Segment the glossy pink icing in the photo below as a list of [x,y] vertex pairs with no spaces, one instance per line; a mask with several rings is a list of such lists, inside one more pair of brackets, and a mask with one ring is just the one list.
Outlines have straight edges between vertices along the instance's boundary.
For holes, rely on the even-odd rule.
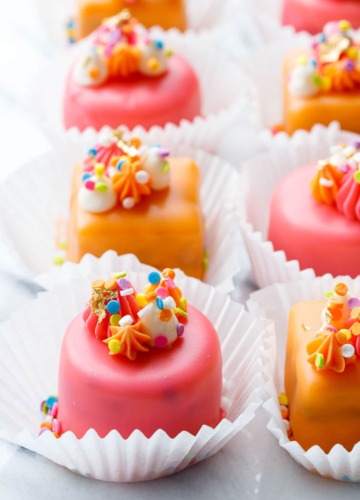
[[284,0],[282,19],[283,24],[289,24],[294,26],[297,31],[305,30],[313,34],[320,33],[327,22],[345,19],[350,21],[354,28],[360,27],[360,2],[356,0]]
[[58,418],[61,422],[63,431],[72,430],[79,439],[91,428],[95,429],[102,438],[113,429],[117,429],[125,439],[136,429],[140,429],[148,438],[159,428],[164,429],[172,438],[183,430],[196,434],[204,423],[214,428],[221,419],[220,404],[222,385],[222,366],[220,344],[215,330],[208,319],[194,307],[188,306],[188,320],[186,324],[184,336],[178,339],[170,348],[160,349],[153,348],[147,353],[139,353],[136,361],[131,361],[123,357],[109,356],[107,345],[88,332],[80,314],[70,324],[65,334],[62,347],[59,372],[59,407]]
[[314,165],[308,165],[295,170],[279,182],[272,195],[270,210],[270,219],[268,235],[268,239],[273,243],[275,250],[284,250],[288,261],[295,259],[299,261],[301,269],[313,268],[318,276],[327,273],[338,275],[347,274],[355,278],[360,272],[360,263],[359,259],[360,245],[360,225],[359,221],[348,219],[333,206],[318,203],[312,196],[309,187],[316,168]]
[[163,75],[156,77],[145,77],[137,74],[121,80],[112,80],[98,87],[87,87],[77,84],[73,77],[73,68],[69,73],[66,84],[64,100],[63,115],[65,127],[69,128],[75,126],[82,130],[89,126],[99,129],[105,125],[116,127],[124,125],[131,129],[140,124],[147,129],[154,125],[164,126],[168,122],[178,124],[183,119],[192,120],[201,114],[201,95],[198,79],[193,69],[187,61],[176,53],[169,59],[167,72]]
[[343,181],[336,198],[336,205],[339,211],[344,214],[347,218],[352,219],[356,219],[360,222],[360,184],[354,180],[354,171],[349,171],[346,175]]

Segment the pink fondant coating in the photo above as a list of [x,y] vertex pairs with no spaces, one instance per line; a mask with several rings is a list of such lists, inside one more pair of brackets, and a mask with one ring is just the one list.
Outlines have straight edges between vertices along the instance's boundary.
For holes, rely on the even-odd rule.
[[276,187],[272,195],[270,210],[270,221],[268,237],[273,244],[275,250],[284,250],[288,260],[299,260],[301,269],[313,268],[318,276],[329,273],[335,275],[348,275],[355,277],[360,274],[360,221],[348,219],[333,206],[318,203],[312,196],[310,190],[310,182],[316,171],[315,165],[308,165],[295,170],[285,177]]
[[65,128],[74,126],[82,130],[89,126],[99,129],[105,125],[116,127],[124,125],[131,129],[138,125],[148,129],[154,125],[164,126],[168,122],[179,124],[182,119],[192,120],[201,114],[201,96],[198,78],[189,63],[178,54],[174,54],[170,59],[166,73],[157,77],[150,77],[138,75],[116,80],[110,80],[99,87],[85,87],[76,83],[73,77],[73,68],[69,73],[66,84],[63,110]]
[[282,19],[283,23],[293,25],[297,31],[305,30],[313,34],[322,32],[324,24],[331,21],[347,20],[351,22],[354,28],[360,27],[360,2],[357,0],[285,0],[284,2]]
[[62,347],[59,371],[59,400],[58,419],[61,423],[63,432],[70,430],[79,438],[93,427],[102,438],[113,429],[117,429],[125,439],[136,429],[141,430],[148,438],[158,429],[163,429],[172,437],[185,430],[195,435],[203,424],[214,427],[219,423],[221,417],[220,406],[222,383],[222,366],[220,344],[215,330],[207,318],[198,310],[189,306],[184,336],[178,339],[171,347],[159,349],[153,348],[147,353],[140,353],[134,362],[122,356],[110,356],[107,345],[89,333],[80,314],[70,324],[65,334]]

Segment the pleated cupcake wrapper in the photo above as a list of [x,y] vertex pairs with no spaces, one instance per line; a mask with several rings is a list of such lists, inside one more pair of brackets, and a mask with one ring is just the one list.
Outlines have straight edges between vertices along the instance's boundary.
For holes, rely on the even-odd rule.
[[[199,2],[196,0],[185,0],[187,20],[187,28],[186,32],[197,32],[206,33],[212,35],[217,32],[220,28],[228,28],[235,16],[237,21],[243,18],[248,19],[254,11],[254,0],[208,0],[205,2]],[[63,0],[52,5],[46,0],[37,0],[38,13],[43,30],[54,47],[63,48],[66,42],[65,26],[67,21],[75,17],[75,0]],[[266,12],[266,19],[269,24],[277,24],[277,20],[279,16],[276,16],[274,10],[279,10],[276,6],[276,9],[272,8]],[[259,15],[263,13],[267,6],[266,1],[260,0],[255,8],[255,12]],[[257,36],[261,39],[262,32],[256,32],[253,36]],[[178,30],[173,28],[167,31],[179,33]]]
[[[225,58],[221,52],[215,50],[212,46],[211,39],[208,34],[203,35],[190,32],[182,35],[174,32],[163,32],[156,28],[156,33],[160,33],[166,44],[176,53],[180,54],[191,64],[199,78],[202,98],[202,114],[192,121],[184,120],[178,125],[168,124],[164,127],[155,126],[150,129],[160,135],[160,140],[175,132],[180,136],[183,143],[202,148],[212,152],[216,151],[217,146],[226,132],[238,124],[242,124],[247,127],[258,128],[260,124],[259,98],[254,84],[238,66]],[[51,138],[53,134],[63,130],[62,111],[65,81],[69,69],[73,63],[81,54],[85,53],[89,42],[85,39],[52,60],[42,66],[29,91],[28,99],[33,115],[46,137]],[[135,129],[138,135],[145,132],[140,123]]]
[[63,335],[71,319],[82,310],[89,297],[91,279],[95,276],[104,278],[120,270],[127,270],[129,279],[138,290],[146,283],[149,267],[141,265],[134,256],[119,257],[111,252],[96,260],[86,258],[79,264],[66,269],[68,284],[61,284],[61,280],[54,280],[52,290],[39,294],[38,298],[29,302],[6,322],[0,325],[0,438],[4,439],[37,452],[55,462],[83,475],[109,481],[138,481],[151,479],[176,472],[216,453],[254,417],[255,410],[262,403],[262,390],[264,383],[262,367],[264,327],[255,316],[246,312],[243,305],[232,301],[224,294],[198,280],[186,277],[181,271],[177,271],[176,281],[189,303],[201,310],[212,322],[220,338],[223,360],[223,389],[222,406],[228,414],[215,429],[203,425],[196,436],[183,431],[176,438],[169,438],[165,431],[159,430],[149,439],[136,429],[128,439],[123,439],[116,430],[102,439],[91,428],[82,439],[77,439],[72,432],[66,432],[57,440],[51,433],[37,434],[42,417],[39,408],[40,402],[50,394],[56,394],[59,358]]
[[293,170],[303,165],[308,164],[329,156],[331,146],[336,145],[341,142],[347,142],[358,138],[355,134],[339,130],[338,124],[334,122],[328,128],[317,124],[310,132],[298,131],[290,138],[284,133],[278,134],[272,139],[268,136],[267,144],[269,149],[267,153],[257,156],[244,163],[241,173],[238,201],[236,209],[237,226],[242,234],[243,240],[248,252],[254,277],[259,287],[264,287],[277,282],[286,282],[297,278],[310,279],[315,276],[314,269],[301,269],[298,260],[288,261],[283,250],[275,251],[272,243],[267,240],[270,212],[270,202],[272,193],[279,181]]
[[[349,453],[342,445],[335,445],[330,452],[326,453],[317,446],[313,446],[305,452],[297,441],[290,441],[282,418],[278,400],[278,396],[284,389],[284,369],[289,311],[292,305],[299,302],[324,299],[324,292],[331,291],[339,281],[347,284],[351,295],[360,297],[360,277],[353,279],[346,277],[333,277],[329,274],[324,276],[307,281],[297,280],[288,283],[273,285],[253,293],[247,303],[248,310],[256,316],[265,320],[270,327],[275,329],[276,341],[276,355],[274,354],[272,361],[266,364],[264,375],[268,397],[264,407],[269,416],[268,428],[279,442],[280,446],[286,450],[295,461],[310,471],[317,473],[325,477],[347,481],[360,481],[360,441]],[[275,365],[275,370],[270,372]]]
[[[0,208],[1,212],[0,225],[11,247],[9,251],[17,254],[29,269],[32,276],[45,272],[51,268],[55,254],[56,221],[68,218],[70,191],[70,179],[73,166],[86,156],[88,150],[98,142],[99,134],[92,129],[83,133],[73,130],[58,135],[54,140],[52,149],[48,152],[18,169],[0,186]],[[141,139],[147,144],[163,144],[169,147],[172,156],[193,158],[199,166],[201,175],[200,186],[200,195],[205,227],[205,243],[209,261],[209,266],[205,276],[205,281],[213,285],[221,286],[224,291],[230,291],[233,287],[232,277],[241,269],[237,257],[235,240],[233,236],[235,229],[233,210],[229,208],[234,199],[229,193],[238,186],[238,174],[230,165],[218,158],[207,153],[184,146],[175,136],[165,142],[160,141],[154,130],[151,134],[142,134]]]

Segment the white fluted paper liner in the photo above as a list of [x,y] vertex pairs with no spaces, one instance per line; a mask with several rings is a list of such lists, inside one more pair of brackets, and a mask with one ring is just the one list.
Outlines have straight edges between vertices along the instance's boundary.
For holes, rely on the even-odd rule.
[[124,439],[114,430],[104,439],[99,438],[94,430],[89,430],[82,439],[77,439],[72,432],[66,432],[57,440],[50,432],[37,436],[40,420],[39,402],[57,391],[57,375],[62,338],[71,319],[82,310],[89,297],[89,285],[93,276],[101,277],[125,269],[135,288],[140,289],[146,282],[149,268],[140,264],[134,256],[119,257],[111,252],[96,260],[84,259],[81,264],[68,269],[68,283],[55,286],[50,291],[41,293],[36,300],[30,301],[6,322],[0,326],[0,438],[4,439],[37,452],[55,462],[83,475],[110,481],[136,481],[152,479],[175,472],[210,456],[218,451],[254,417],[255,410],[262,402],[261,392],[264,382],[261,371],[262,365],[264,329],[261,322],[240,304],[232,301],[224,294],[198,280],[186,277],[181,271],[177,271],[176,281],[189,302],[204,313],[213,324],[220,338],[223,361],[223,404],[228,415],[214,428],[203,426],[196,436],[183,432],[173,439],[160,429],[149,440],[139,431],[135,431],[128,439]]
[[[73,166],[86,156],[88,150],[98,142],[99,134],[90,129],[83,133],[74,130],[60,134],[54,139],[52,149],[15,171],[0,187],[0,225],[14,250],[34,276],[46,271],[54,264],[56,224],[59,219],[67,217],[70,193],[70,177]],[[205,222],[205,243],[209,260],[209,266],[204,279],[207,283],[222,287],[223,291],[230,291],[233,287],[232,278],[240,269],[235,240],[233,236],[234,228],[233,214],[230,206],[233,197],[229,194],[238,184],[238,174],[234,168],[219,158],[199,150],[185,147],[176,133],[163,142],[159,139],[159,135],[154,129],[151,133],[139,135],[145,144],[163,144],[170,148],[172,156],[193,158],[198,164],[200,171],[200,200]]]
[[296,278],[310,279],[315,276],[314,269],[301,269],[298,260],[288,261],[283,251],[275,251],[271,242],[267,240],[269,221],[270,200],[274,188],[281,179],[296,168],[328,156],[331,146],[357,138],[356,134],[341,131],[337,123],[333,123],[327,127],[316,125],[310,132],[298,131],[291,137],[283,133],[277,135],[272,139],[268,136],[269,151],[245,162],[241,174],[241,182],[237,208],[237,219],[250,259],[254,277],[259,287],[264,287],[277,282],[286,282]]
[[289,441],[282,418],[278,398],[279,393],[284,391],[284,369],[288,323],[288,316],[291,306],[298,302],[324,299],[324,292],[332,290],[339,281],[347,284],[351,295],[360,296],[360,277],[353,279],[346,277],[339,277],[333,278],[330,274],[307,281],[297,280],[288,283],[273,285],[252,294],[247,303],[248,310],[257,317],[273,321],[276,336],[277,354],[277,360],[273,359],[277,366],[277,374],[271,379],[270,369],[273,363],[268,364],[265,369],[267,382],[266,387],[269,397],[264,406],[270,417],[268,428],[279,442],[280,446],[286,450],[294,460],[310,471],[318,473],[325,477],[330,477],[338,480],[355,481],[360,481],[360,442],[355,445],[351,452],[346,451],[342,445],[335,445],[330,452],[326,453],[317,446],[313,446],[305,452],[297,441]]
[[[255,12],[259,17],[265,13],[269,23],[278,24],[278,19],[280,16],[275,13],[278,9],[271,8],[266,11],[266,1],[260,0],[265,5],[257,5],[254,10],[253,0],[208,0],[205,2],[200,2],[196,0],[186,0],[187,31],[206,32],[211,33],[222,27],[229,27],[235,18],[238,23],[238,27],[243,27],[240,22],[245,18],[247,22],[249,17]],[[46,0],[37,0],[37,13],[42,26],[43,31],[54,46],[62,48],[66,42],[66,35],[65,30],[66,22],[76,14],[75,4],[75,0],[64,0],[51,4]],[[258,38],[257,43],[263,40],[261,36],[263,32],[256,32],[252,34]]]
[[[215,151],[222,136],[236,124],[244,124],[249,127],[257,129],[260,125],[260,118],[259,99],[255,85],[239,67],[233,62],[226,60],[222,53],[212,48],[208,35],[200,35],[191,32],[181,35],[175,32],[164,32],[157,29],[166,44],[175,52],[183,56],[193,67],[199,79],[202,99],[202,116],[196,118],[192,121],[184,120],[178,125],[168,124],[164,127],[154,126],[149,130],[162,130],[164,134],[178,130],[179,135],[190,145],[200,147],[209,151]],[[28,97],[33,114],[44,133],[51,138],[53,131],[58,132],[64,129],[62,115],[64,89],[67,73],[76,58],[85,51],[88,43],[86,39],[45,64],[35,79]],[[136,129],[136,133],[142,133],[143,129],[140,124]]]

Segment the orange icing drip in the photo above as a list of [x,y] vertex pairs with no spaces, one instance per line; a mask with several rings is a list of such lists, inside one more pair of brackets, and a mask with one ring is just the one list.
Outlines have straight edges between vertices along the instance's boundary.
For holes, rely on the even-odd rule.
[[121,327],[111,326],[110,329],[112,336],[103,341],[108,344],[113,340],[117,340],[120,344],[118,352],[110,351],[109,354],[112,355],[120,354],[127,357],[130,360],[135,360],[137,356],[137,351],[146,352],[150,349],[144,345],[151,340],[150,336],[140,331],[141,327],[141,322],[139,321],[134,325],[128,325]]
[[323,76],[329,79],[330,84],[328,90],[331,90],[339,92],[344,91],[353,91],[357,89],[360,84],[360,69],[355,67],[353,70],[347,70],[344,66],[344,60],[340,60],[330,64],[325,65],[322,69]]
[[115,77],[119,76],[126,77],[138,71],[138,67],[141,53],[138,47],[129,45],[119,44],[115,46],[113,52],[112,57],[108,59],[108,67],[109,75]]
[[[320,161],[318,164],[318,169],[314,177],[311,182],[311,192],[316,201],[330,205],[334,203],[344,175],[338,168],[325,161]],[[321,179],[325,180],[323,185]]]
[[308,343],[306,347],[309,356],[307,361],[315,366],[316,354],[322,354],[324,358],[324,366],[320,369],[325,370],[332,370],[338,373],[342,373],[345,369],[346,363],[341,351],[341,347],[334,332],[326,332],[315,338]]
[[[135,204],[140,203],[141,196],[147,195],[151,195],[151,189],[148,183],[144,184],[137,183],[136,174],[140,169],[140,161],[136,158],[127,157],[127,161],[122,166],[120,171],[115,173],[112,178],[114,189],[121,201],[128,197],[134,198]],[[111,161],[115,165],[119,159],[119,158],[115,158]]]

